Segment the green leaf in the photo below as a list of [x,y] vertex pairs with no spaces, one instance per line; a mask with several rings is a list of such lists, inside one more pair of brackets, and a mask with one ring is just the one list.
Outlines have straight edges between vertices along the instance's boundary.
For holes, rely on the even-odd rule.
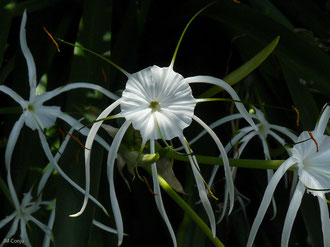
[[[256,55],[247,62],[223,78],[223,80],[227,82],[228,84],[233,85],[244,78],[257,68],[274,50],[276,47],[279,41],[280,37],[278,36],[268,45]],[[202,94],[201,93],[200,98],[206,98],[211,97],[222,91],[223,89],[219,87],[215,86],[214,86],[208,90]]]

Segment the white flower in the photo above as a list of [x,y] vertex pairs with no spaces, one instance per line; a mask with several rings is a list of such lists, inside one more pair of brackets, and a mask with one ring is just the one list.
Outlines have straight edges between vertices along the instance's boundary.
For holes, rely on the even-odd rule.
[[[128,73],[116,65],[128,78],[122,97],[109,106],[99,115],[98,120],[92,127],[86,141],[85,159],[86,171],[86,193],[84,202],[80,211],[76,214],[70,216],[79,216],[84,210],[87,204],[87,198],[89,191],[89,176],[91,151],[94,138],[104,119],[116,108],[120,106],[122,112],[110,118],[121,117],[126,120],[117,133],[112,143],[108,156],[108,178],[110,187],[110,198],[118,233],[118,244],[121,244],[123,237],[123,226],[122,219],[115,191],[113,172],[114,164],[121,141],[128,127],[132,124],[135,129],[140,131],[142,138],[142,147],[150,140],[150,153],[155,153],[155,140],[160,139],[167,140],[171,140],[176,137],[181,141],[189,158],[201,201],[209,219],[213,235],[215,237],[216,230],[215,217],[207,195],[208,191],[205,185],[196,159],[183,134],[183,130],[190,125],[193,119],[200,124],[211,136],[220,150],[224,160],[224,167],[228,185],[229,183],[231,201],[230,210],[233,208],[233,202],[234,188],[228,160],[224,147],[214,132],[200,119],[194,113],[194,109],[197,103],[207,101],[203,99],[194,99],[189,83],[207,83],[219,86],[226,90],[235,101],[241,101],[232,87],[222,80],[208,76],[198,76],[186,78],[173,70],[174,61],[176,54],[177,48],[169,67],[162,68],[157,66],[151,66],[133,74]],[[170,232],[175,247],[176,245],[176,239],[163,205],[159,183],[156,163],[152,163],[151,167],[155,196],[156,204]],[[250,124],[256,129],[255,125],[242,103],[236,102],[236,105],[239,111]],[[178,49],[182,36],[177,47]]]
[[285,220],[283,230],[281,241],[281,247],[288,246],[289,239],[295,217],[299,208],[305,191],[311,193],[318,198],[319,205],[320,207],[324,246],[330,247],[330,220],[327,202],[324,194],[330,192],[330,136],[324,134],[330,115],[330,107],[325,105],[321,117],[316,125],[315,130],[311,132],[305,131],[301,133],[291,151],[291,157],[284,162],[278,169],[270,181],[267,187],[256,217],[252,226],[248,241],[247,246],[252,246],[254,240],[258,229],[266,212],[276,187],[281,178],[290,167],[297,167],[299,180],[289,206]]
[[[7,175],[8,185],[10,190],[14,191],[14,187],[11,179],[10,170],[12,155],[20,132],[24,124],[33,130],[37,130],[39,135],[42,146],[48,159],[59,171],[62,176],[71,184],[77,188],[77,185],[61,171],[59,167],[55,161],[43,132],[45,128],[49,127],[54,125],[57,118],[62,119],[70,125],[79,129],[83,126],[70,116],[62,112],[58,106],[48,106],[42,105],[47,101],[56,96],[62,93],[73,89],[82,88],[87,88],[97,90],[101,92],[111,99],[117,99],[118,97],[100,86],[88,83],[73,83],[44,93],[40,95],[36,95],[37,79],[35,63],[32,55],[27,45],[25,27],[27,18],[26,11],[24,11],[20,28],[20,43],[23,54],[27,63],[30,92],[29,100],[25,100],[11,89],[4,85],[0,85],[0,90],[14,99],[21,106],[24,111],[12,129],[6,146],[5,155],[5,162],[8,174]],[[12,197],[17,208],[19,203],[15,192]],[[105,148],[109,148],[108,144],[98,138],[97,139]],[[84,129],[80,132],[86,136],[88,133],[88,129]],[[79,191],[83,191],[81,187]]]
[[[54,202],[48,201],[40,201],[42,200],[32,201],[31,189],[28,193],[25,193],[21,203],[15,206],[15,211],[0,222],[0,229],[6,225],[10,222],[13,221],[13,222],[9,230],[4,239],[10,239],[17,231],[19,225],[20,229],[20,236],[26,246],[31,247],[31,244],[29,240],[27,232],[26,227],[29,221],[31,221],[36,224],[39,228],[45,232],[49,239],[53,239],[51,230],[49,227],[38,220],[32,215],[39,210],[41,205],[53,205],[54,207]],[[4,242],[0,243],[0,247],[3,246]],[[50,220],[53,217],[51,212]],[[46,244],[42,246],[47,246]]]

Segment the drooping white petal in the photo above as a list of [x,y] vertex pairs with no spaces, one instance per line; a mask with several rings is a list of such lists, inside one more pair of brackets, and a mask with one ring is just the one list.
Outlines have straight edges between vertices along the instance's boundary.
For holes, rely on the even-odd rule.
[[116,230],[105,225],[98,221],[93,219],[92,224],[103,230],[108,232],[111,233],[117,234],[117,230]]
[[319,134],[323,134],[325,130],[329,120],[330,116],[330,106],[328,105],[326,105],[324,110],[323,111],[321,116],[315,128],[315,132]]
[[[19,217],[16,217],[13,222],[9,230],[4,239],[10,239],[16,232],[18,227],[19,221]],[[2,247],[4,245],[4,241],[2,241],[0,245],[0,247]]]
[[329,214],[328,203],[322,199],[320,198],[318,198],[320,210],[321,217],[322,231],[323,235],[323,239],[324,247],[330,247],[330,240],[329,235],[330,237],[330,221]]
[[[40,129],[38,129],[39,137],[44,151],[48,160],[51,164],[66,181],[76,189],[82,193],[86,195],[86,191],[84,190],[71,179],[60,167],[57,163],[53,156],[51,152],[48,144],[46,138]],[[88,193],[87,195],[89,199],[90,199],[98,206],[107,214],[108,214],[106,209],[92,196]]]
[[[160,132],[166,140],[170,140],[182,134],[183,129],[190,125],[196,103],[195,99],[193,98],[191,89],[189,85],[181,75],[175,72],[170,67],[162,68],[156,66],[152,66],[131,75],[126,83],[126,87],[122,95],[121,114],[127,120],[132,122],[134,128],[140,131],[144,140],[157,139],[161,138]],[[156,120],[154,116],[156,114]]]
[[17,212],[16,211],[10,215],[5,217],[4,219],[0,221],[0,229],[3,227],[17,216]]
[[221,156],[223,160],[224,172],[225,170],[226,184],[228,185],[230,200],[230,202],[229,215],[232,210],[234,205],[234,186],[231,171],[229,166],[229,162],[228,158],[227,153],[221,142],[217,136],[213,131],[213,130],[208,127],[203,121],[196,116],[193,116],[193,119],[203,127],[210,135],[215,142],[221,154]]
[[25,28],[27,19],[26,10],[25,10],[23,14],[23,15],[20,28],[20,41],[21,49],[26,60],[28,68],[28,73],[30,89],[30,100],[32,100],[35,96],[35,91],[37,82],[36,81],[36,76],[37,78],[36,72],[36,68],[34,60],[32,55],[27,45],[26,38],[26,32]]
[[[103,122],[104,121],[99,121],[94,123],[87,137],[85,145],[85,171],[86,181],[85,196],[84,201],[82,207],[78,213],[69,216],[74,217],[76,217],[82,214],[85,209],[86,208],[89,195],[90,183],[90,163],[91,151],[94,140],[98,130],[102,124]],[[119,99],[113,103],[104,110],[99,116],[96,120],[96,121],[102,119],[106,117],[120,104],[121,100],[122,99]]]
[[298,137],[294,134],[288,129],[284,127],[272,124],[269,124],[270,128],[276,130],[281,133],[285,135],[290,138],[293,142],[296,142],[297,138]]
[[303,195],[305,191],[304,185],[303,184],[299,182],[290,203],[289,208],[287,212],[283,229],[281,241],[281,247],[287,247],[289,242],[289,239],[294,221],[296,217],[298,209],[299,209]]
[[10,169],[12,155],[17,141],[19,135],[24,123],[24,117],[21,115],[14,125],[10,133],[7,143],[5,153],[5,162],[7,171],[11,170]]
[[[166,224],[171,236],[173,242],[173,246],[176,247],[177,245],[175,234],[172,227],[165,210],[162,199],[160,187],[158,179],[158,175],[156,163],[154,163],[151,165],[152,171],[153,185],[154,193],[158,194],[156,195],[155,196],[155,201],[158,209],[162,217]],[[155,145],[154,140],[150,140],[150,153],[153,154],[155,153]]]
[[[209,125],[210,128],[213,129],[227,122],[237,119],[242,118],[242,115],[240,114],[234,114],[227,116],[220,119],[216,121]],[[194,143],[207,133],[207,131],[206,130],[202,130],[196,137],[192,139],[189,143],[191,146]]]
[[251,247],[253,243],[258,230],[261,223],[263,219],[268,207],[270,203],[277,185],[282,177],[285,173],[295,162],[295,160],[291,158],[290,158],[284,162],[277,170],[270,181],[269,182],[266,189],[261,203],[251,229],[248,240],[247,247]]
[[20,236],[22,240],[23,240],[25,245],[28,247],[32,247],[31,243],[30,243],[26,229],[26,222],[24,220],[20,220]]
[[213,236],[214,237],[215,237],[216,231],[216,227],[215,218],[212,207],[210,203],[207,195],[207,191],[205,187],[203,179],[201,176],[199,167],[195,156],[191,154],[193,153],[191,149],[190,151],[186,143],[186,140],[183,136],[179,138],[182,144],[185,148],[185,150],[188,155],[188,156],[191,166],[196,183],[201,201],[206,212],[208,216],[210,223]]
[[113,141],[108,154],[107,163],[107,174],[109,182],[110,195],[110,199],[115,221],[118,234],[118,246],[121,245],[123,238],[123,225],[122,218],[119,206],[116,195],[114,183],[114,165],[116,156],[122,139],[131,122],[127,121],[121,126]]
[[8,86],[0,85],[0,91],[1,91],[6,94],[8,95],[18,103],[23,109],[27,107],[27,103],[26,102],[23,98],[10,88],[6,87]]
[[[214,77],[208,76],[197,76],[193,77],[186,78],[187,83],[207,83],[212,84],[218,86],[222,88],[229,93],[233,100],[237,101],[241,101],[234,89],[227,83],[224,81],[220,79]],[[238,110],[242,115],[248,122],[256,131],[258,130],[250,115],[245,108],[243,104],[239,102],[235,102],[235,104]]]
[[[46,226],[50,229],[54,229],[53,228],[55,217],[55,206],[52,207],[54,208],[52,208],[48,223],[48,226]],[[50,241],[52,238],[52,237],[48,235],[50,234],[45,234],[43,242],[42,247],[49,247],[50,245]]]
[[81,82],[77,82],[75,83],[71,83],[55,89],[38,96],[37,102],[42,103],[43,103],[52,98],[64,92],[69,91],[73,89],[84,88],[89,89],[93,89],[99,91],[105,95],[109,98],[115,100],[117,100],[119,97],[101,86],[90,83]]
[[27,221],[31,221],[33,222],[43,231],[51,238],[52,238],[52,232],[50,228],[46,225],[38,220],[34,217],[30,215],[26,216]]
[[[78,131],[83,135],[88,136],[90,129],[86,127],[84,127],[81,123],[77,123],[77,120],[70,116],[70,115],[62,113],[63,114],[58,115],[58,117],[66,122],[71,126],[74,126],[74,129]],[[109,150],[110,146],[110,145],[103,140],[100,136],[96,135],[95,140],[107,150]]]

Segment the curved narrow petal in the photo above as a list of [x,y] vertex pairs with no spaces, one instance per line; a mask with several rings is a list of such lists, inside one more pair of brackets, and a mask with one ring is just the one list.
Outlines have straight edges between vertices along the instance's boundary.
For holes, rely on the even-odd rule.
[[271,130],[269,132],[270,137],[271,136],[276,140],[283,146],[285,145],[285,140],[278,135],[278,134]]
[[[184,79],[189,83],[208,83],[221,87],[226,91],[229,93],[233,100],[237,101],[241,101],[234,89],[227,83],[224,81],[220,79],[214,77],[208,76],[193,76],[195,77],[191,77]],[[238,110],[242,115],[255,130],[257,131],[258,129],[252,119],[250,114],[248,113],[243,104],[239,102],[235,102],[235,104]]]
[[27,221],[31,221],[35,223],[41,230],[45,232],[45,234],[49,236],[51,239],[52,237],[52,232],[50,228],[46,225],[38,220],[32,216],[26,216]]
[[1,91],[9,96],[13,99],[23,108],[27,107],[27,103],[26,102],[23,98],[10,88],[6,86],[2,85],[0,85],[0,91]]
[[[13,223],[10,228],[4,239],[9,239],[16,233],[18,226],[19,221],[19,217],[16,217],[13,222]],[[4,243],[2,242],[0,246],[3,246]]]
[[[58,116],[58,117],[66,122],[71,126],[75,126],[74,129],[78,131],[82,134],[86,136],[88,136],[90,129],[86,127],[84,128],[82,127],[84,127],[81,123],[77,123],[77,120],[70,116],[71,115],[65,114],[64,113]],[[96,135],[95,140],[107,150],[109,150],[110,146],[110,145],[103,140],[100,136]]]
[[321,134],[323,134],[325,130],[329,120],[330,116],[330,106],[328,105],[326,105],[324,110],[323,111],[321,116],[315,128],[316,133]]
[[20,235],[21,239],[24,240],[24,244],[28,247],[32,247],[31,243],[30,243],[26,229],[26,222],[24,220],[20,220],[20,232],[21,230]]
[[123,238],[123,225],[122,218],[119,205],[117,199],[114,184],[114,165],[118,150],[122,139],[131,122],[127,121],[121,126],[113,141],[110,149],[108,154],[107,165],[107,174],[109,182],[110,194],[110,199],[113,212],[117,229],[118,235],[118,246],[121,245]]
[[[153,186],[154,192],[158,195],[155,195],[155,201],[158,209],[162,217],[166,224],[171,236],[173,242],[173,246],[176,247],[177,245],[176,237],[172,227],[165,210],[162,199],[160,187],[158,179],[158,175],[156,163],[153,163],[151,166],[152,170]],[[151,140],[150,141],[150,153],[153,154],[155,153],[155,144],[153,139]]]
[[92,224],[103,230],[108,232],[111,233],[117,234],[117,230],[116,230],[105,225],[98,221],[93,219]]
[[14,125],[10,133],[7,143],[5,153],[5,162],[7,171],[9,171],[11,162],[12,154],[14,150],[17,140],[24,123],[24,116],[21,115]]
[[[47,228],[48,227],[51,231],[53,228],[55,217],[55,206],[53,206],[49,219]],[[50,241],[52,238],[53,237],[48,235],[50,234],[45,234],[45,236],[43,242],[42,247],[49,247],[50,245]]]
[[15,212],[10,215],[5,217],[4,219],[0,221],[0,229],[3,227],[12,220],[14,219],[17,214],[16,210]]
[[[90,183],[90,163],[91,151],[94,140],[98,130],[101,126],[103,122],[104,121],[99,121],[94,123],[87,137],[85,145],[85,169],[86,183],[85,196],[84,201],[82,207],[78,213],[69,216],[74,217],[76,217],[82,214],[85,209],[86,208],[89,195]],[[122,99],[119,99],[113,103],[104,110],[99,116],[96,120],[102,119],[109,115],[120,103]]]
[[288,129],[284,127],[272,124],[271,124],[268,126],[272,129],[276,130],[281,133],[285,135],[290,138],[293,142],[297,142],[296,141],[298,137]]
[[[38,195],[42,191],[44,187],[52,173],[55,168],[55,165],[51,164],[51,165],[45,172],[41,178],[39,183],[38,186]],[[66,135],[65,139],[62,143],[57,153],[56,154],[54,159],[55,163],[57,163],[62,155],[61,155],[64,151],[70,139],[70,135]],[[74,129],[74,127],[72,127],[69,131],[70,134],[72,134]]]
[[330,247],[330,237],[329,239],[330,233],[330,221],[329,214],[328,203],[322,199],[323,198],[318,197],[319,204],[321,217],[322,231],[323,235],[323,239],[324,247]]
[[[216,121],[209,125],[210,128],[213,129],[227,122],[237,119],[242,118],[242,115],[238,113],[239,114],[235,114],[224,117]],[[189,143],[191,146],[194,143],[207,133],[207,132],[208,131],[204,130],[200,132],[196,137],[192,139]]]
[[[72,180],[71,179],[60,167],[57,163],[52,154],[48,144],[46,138],[40,129],[38,128],[39,137],[44,151],[48,160],[51,164],[66,181],[81,193],[86,194],[86,191],[84,190]],[[106,209],[104,208],[100,202],[99,202],[92,196],[88,193],[88,198],[90,199],[98,206],[107,214],[108,214]]]
[[120,98],[119,97],[101,86],[90,83],[81,82],[77,82],[75,83],[71,83],[55,89],[38,96],[38,102],[40,102],[42,103],[64,92],[75,89],[82,88],[89,89],[93,89],[99,91],[105,95],[109,98],[114,100],[118,100]]
[[205,187],[203,179],[201,176],[196,158],[194,155],[191,155],[192,151],[190,151],[186,143],[186,139],[183,136],[179,137],[179,138],[182,144],[185,148],[185,150],[188,155],[189,160],[192,168],[193,173],[196,183],[201,201],[206,212],[208,216],[210,223],[213,236],[214,237],[215,237],[216,231],[216,225],[215,218],[212,207],[209,200],[207,195],[207,191]]
[[213,131],[213,130],[208,127],[203,121],[196,116],[193,116],[193,119],[203,127],[210,135],[215,142],[221,154],[223,161],[226,180],[226,183],[228,186],[230,201],[229,214],[230,214],[233,208],[234,204],[234,186],[231,171],[229,166],[229,162],[228,158],[227,153],[221,142],[217,136]]
[[[272,220],[276,217],[277,213],[277,207],[276,202],[274,196],[272,198],[273,215],[270,219],[271,220]],[[274,171],[269,169],[267,169],[267,181],[269,182],[274,174]]]
[[290,158],[284,162],[278,169],[275,173],[272,178],[269,182],[264,194],[264,196],[260,205],[256,216],[251,229],[248,240],[247,247],[251,247],[253,243],[258,230],[261,223],[263,219],[268,207],[270,203],[277,185],[282,177],[285,173],[295,162],[293,159]]
[[36,68],[34,60],[32,55],[27,45],[26,38],[26,32],[25,28],[27,19],[26,10],[25,10],[23,14],[23,15],[20,28],[20,41],[21,49],[26,60],[28,69],[28,73],[30,89],[30,100],[31,100],[35,97],[36,83],[37,85],[36,78]]
[[303,184],[299,182],[292,198],[287,212],[286,216],[282,233],[281,242],[281,247],[287,247],[289,242],[289,239],[294,221],[296,217],[298,209],[299,209],[303,195],[304,195],[305,189]]

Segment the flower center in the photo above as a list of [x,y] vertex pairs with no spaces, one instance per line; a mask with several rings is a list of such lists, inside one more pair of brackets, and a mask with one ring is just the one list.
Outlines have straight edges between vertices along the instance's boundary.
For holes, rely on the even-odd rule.
[[29,112],[34,111],[34,105],[30,104],[29,104],[27,109],[29,110],[27,111],[31,111]]
[[151,101],[150,106],[149,104],[149,108],[151,108],[153,112],[159,111],[160,110],[160,106],[159,102],[155,101]]

